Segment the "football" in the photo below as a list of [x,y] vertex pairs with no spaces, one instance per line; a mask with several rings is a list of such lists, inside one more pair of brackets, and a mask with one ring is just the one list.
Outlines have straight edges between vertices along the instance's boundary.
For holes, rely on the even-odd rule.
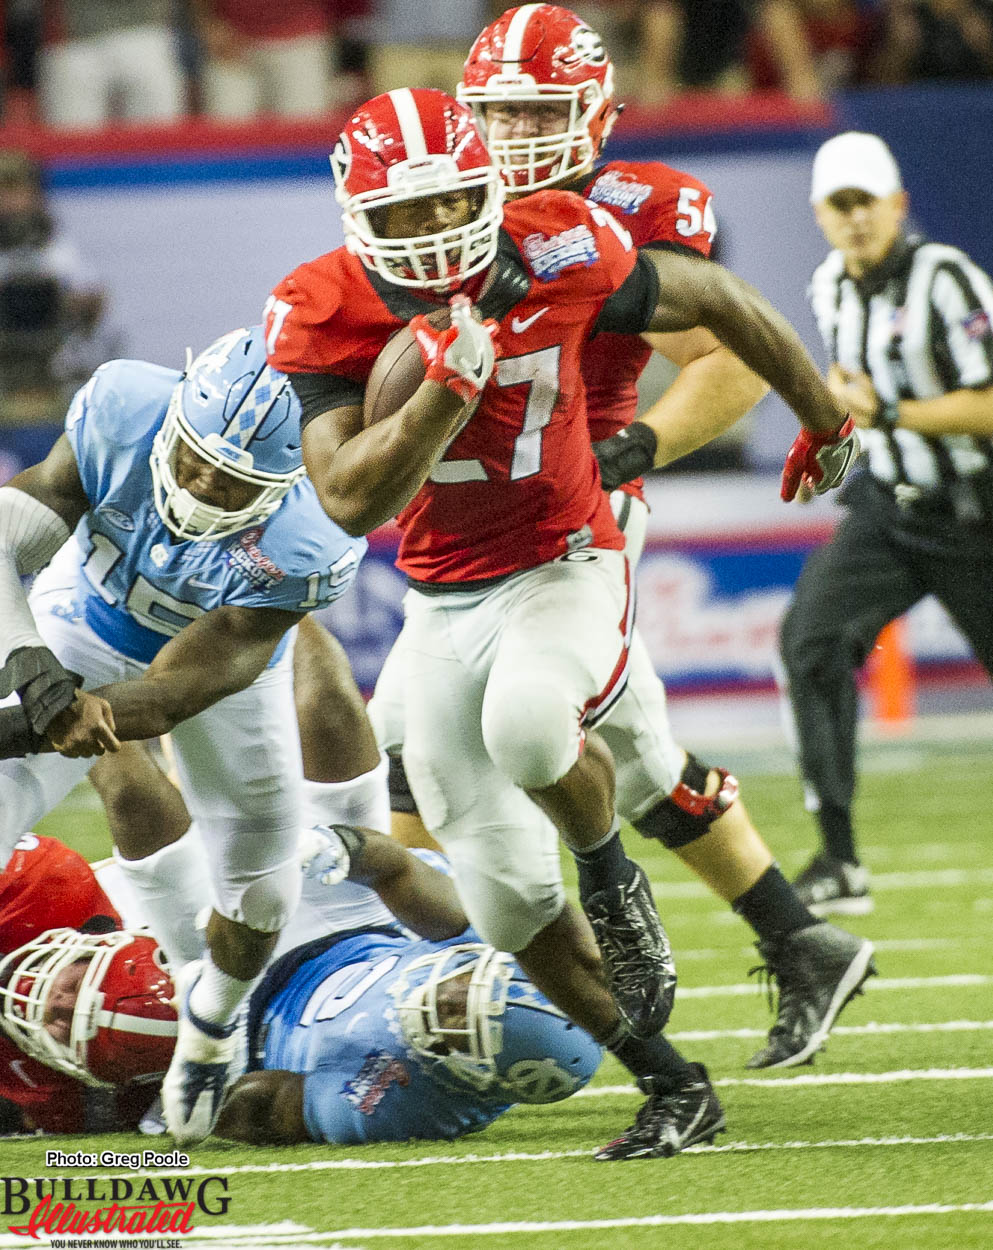
[[[380,421],[393,414],[407,402],[424,380],[426,368],[421,352],[409,327],[404,327],[393,335],[382,350],[373,366],[366,385],[363,407],[363,424],[367,427]],[[436,328],[447,328],[450,323],[450,311],[446,306],[428,314],[429,323]]]

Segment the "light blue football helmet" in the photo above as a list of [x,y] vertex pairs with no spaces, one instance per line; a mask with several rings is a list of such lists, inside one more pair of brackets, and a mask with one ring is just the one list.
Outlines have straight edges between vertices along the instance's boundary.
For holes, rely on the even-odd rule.
[[[227,332],[191,362],[172,393],[165,418],[154,440],[150,456],[156,510],[165,525],[177,539],[196,541],[218,540],[265,521],[277,510],[284,496],[305,473],[301,453],[300,406],[288,378],[267,364],[263,329],[259,326]],[[256,492],[243,507],[228,510],[203,501],[177,483],[175,469],[176,452],[180,441],[208,463],[236,479],[257,486]]]
[[478,942],[450,946],[411,961],[391,987],[402,1033],[425,1067],[434,1067],[459,1084],[507,1101],[538,1104],[560,1101],[588,1083],[599,1066],[603,1051],[591,1036],[567,1019],[525,976],[511,956]]

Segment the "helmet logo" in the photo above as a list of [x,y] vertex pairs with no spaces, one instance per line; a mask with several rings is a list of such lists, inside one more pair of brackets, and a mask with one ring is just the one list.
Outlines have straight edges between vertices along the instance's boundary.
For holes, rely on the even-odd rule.
[[560,1100],[573,1092],[580,1083],[552,1058],[548,1058],[521,1060],[511,1065],[500,1078],[500,1082],[519,1102],[541,1104]]
[[570,51],[563,55],[561,63],[568,68],[573,68],[581,63],[597,67],[606,66],[608,58],[602,39],[594,30],[585,26],[577,26],[572,32],[570,39]]

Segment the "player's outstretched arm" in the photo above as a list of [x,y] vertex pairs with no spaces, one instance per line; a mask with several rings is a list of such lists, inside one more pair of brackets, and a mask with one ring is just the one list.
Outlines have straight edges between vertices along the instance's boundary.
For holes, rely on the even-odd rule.
[[390,837],[370,830],[366,830],[359,854],[353,855],[348,878],[373,889],[399,921],[424,938],[439,941],[460,935],[469,923],[458,897],[453,881]]
[[316,826],[301,832],[298,848],[303,874],[332,889],[346,879],[374,890],[399,921],[422,937],[438,941],[458,936],[465,931],[469,923],[450,877],[441,869],[431,865],[391,837],[364,827],[336,824],[329,826]]
[[604,486],[608,491],[653,469],[662,467],[702,447],[736,424],[767,392],[769,386],[708,331],[698,328],[677,333],[641,335],[654,351],[679,366],[680,371],[661,397],[624,430],[594,444]]
[[675,251],[646,250],[641,253],[654,266],[659,282],[658,302],[646,330],[656,333],[705,327],[747,366],[766,381],[789,404],[804,427],[819,435],[836,432],[846,419],[798,335],[788,321],[756,289],[718,264]]
[[112,710],[118,738],[122,740],[144,739],[159,736],[223,698],[247,687],[265,668],[283,635],[301,618],[298,614],[276,609],[252,609],[224,605],[208,612],[189,624],[163,647],[140,678],[101,687],[91,693],[104,698]]
[[79,678],[65,670],[38,632],[21,580],[45,566],[66,540],[88,506],[69,440],[62,434],[45,460],[15,476],[0,492],[0,698],[17,691],[32,733],[43,736],[50,723],[73,703]]

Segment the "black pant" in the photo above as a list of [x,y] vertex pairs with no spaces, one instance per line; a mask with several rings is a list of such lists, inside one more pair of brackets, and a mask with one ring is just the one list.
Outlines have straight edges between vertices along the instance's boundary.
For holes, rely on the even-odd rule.
[[844,499],[850,510],[830,541],[810,556],[796,584],[794,597],[782,624],[780,646],[797,733],[801,768],[807,786],[820,803],[819,820],[829,853],[839,858],[854,858],[850,812],[856,779],[855,751],[858,704],[855,674],[867,658],[881,629],[930,593],[942,603],[970,643],[978,659],[993,677],[993,526],[961,524],[949,508],[898,507],[890,492],[865,475],[847,487]]

